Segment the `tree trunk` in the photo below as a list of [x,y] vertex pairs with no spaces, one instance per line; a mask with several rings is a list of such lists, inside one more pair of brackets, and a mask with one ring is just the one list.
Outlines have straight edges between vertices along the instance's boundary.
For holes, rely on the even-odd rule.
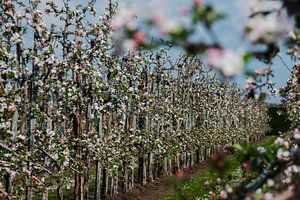
[[[95,190],[95,198],[96,200],[100,200],[101,196],[101,165],[99,160],[97,160],[96,163],[96,173]],[[99,119],[97,126],[97,130],[101,140],[103,139],[103,131],[102,126],[103,128],[102,119],[102,113],[99,113],[99,117],[98,121]]]
[[[75,200],[82,200],[84,199],[84,195],[83,184],[84,178],[81,172],[76,171],[75,174]],[[81,139],[81,117],[80,108],[81,107],[77,106],[78,112],[77,110],[76,115],[73,116],[73,128],[75,135],[76,138]],[[79,160],[79,161],[82,160],[82,148],[77,145],[75,146],[76,154],[76,158],[80,159]]]
[[123,178],[124,176],[123,185],[123,192],[126,193],[127,193],[128,189],[128,173],[127,164],[124,160],[123,163]]

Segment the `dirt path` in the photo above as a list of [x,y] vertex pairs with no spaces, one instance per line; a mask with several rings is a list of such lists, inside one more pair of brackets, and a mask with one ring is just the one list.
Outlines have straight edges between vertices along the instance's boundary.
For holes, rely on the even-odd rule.
[[183,172],[183,176],[182,177],[172,176],[167,176],[156,181],[152,183],[147,183],[143,188],[142,186],[137,184],[131,191],[125,194],[120,194],[116,195],[111,199],[114,200],[157,200],[167,195],[170,195],[175,193],[175,188],[176,186],[201,175],[205,171],[206,171],[208,166],[206,162],[204,163],[200,163],[193,166],[195,167],[187,169]]

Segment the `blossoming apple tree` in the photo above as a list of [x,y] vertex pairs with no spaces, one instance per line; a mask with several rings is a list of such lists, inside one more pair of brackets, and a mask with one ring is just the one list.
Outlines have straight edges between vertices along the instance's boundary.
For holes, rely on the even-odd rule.
[[[108,7],[102,15],[98,15],[94,7],[96,0],[74,5],[67,0],[60,4],[48,0],[46,4],[38,0],[26,2],[16,0],[0,1],[0,61],[1,65],[0,94],[0,135],[1,175],[0,194],[1,198],[30,200],[34,198],[48,199],[50,195],[55,195],[57,199],[63,199],[66,191],[71,190],[75,200],[91,198],[101,199],[122,191],[126,192],[133,187],[136,182],[143,185],[160,177],[192,166],[223,146],[233,143],[255,140],[268,129],[266,108],[264,104],[245,97],[247,93],[234,84],[223,82],[222,78],[210,72],[197,57],[183,54],[175,62],[169,58],[168,47],[155,51],[138,49],[148,44],[143,33],[131,29],[130,23],[126,22],[125,28],[115,21],[116,4],[110,1]],[[218,56],[219,61],[212,60],[212,65],[218,65],[225,75],[234,75],[235,70],[222,66],[227,63],[239,68],[243,60],[234,60],[234,53],[215,44],[189,44],[185,39],[193,30],[179,29],[175,31],[170,26],[163,30],[177,45],[181,45],[190,53],[197,51]],[[195,1],[192,13],[194,24],[201,21],[209,30],[215,20],[223,17],[208,6],[202,6],[201,1]],[[135,40],[119,37],[120,41],[115,41],[117,28]],[[47,26],[46,20],[51,16],[57,22]],[[124,51],[124,46],[131,45],[137,51]],[[131,21],[133,16],[127,16]]]

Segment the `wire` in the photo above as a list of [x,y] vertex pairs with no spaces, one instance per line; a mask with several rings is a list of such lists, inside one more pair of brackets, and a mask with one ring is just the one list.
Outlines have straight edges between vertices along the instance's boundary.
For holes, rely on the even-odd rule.
[[288,70],[288,71],[292,73],[291,69],[290,69],[281,56],[278,54],[277,56],[279,57],[281,61]]

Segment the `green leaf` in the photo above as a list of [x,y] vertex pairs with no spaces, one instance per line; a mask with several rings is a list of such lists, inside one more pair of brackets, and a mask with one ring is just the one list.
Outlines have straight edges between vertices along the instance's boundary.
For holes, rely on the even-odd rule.
[[251,52],[248,52],[244,54],[243,59],[245,64],[250,63],[248,62],[252,59],[253,55]]

